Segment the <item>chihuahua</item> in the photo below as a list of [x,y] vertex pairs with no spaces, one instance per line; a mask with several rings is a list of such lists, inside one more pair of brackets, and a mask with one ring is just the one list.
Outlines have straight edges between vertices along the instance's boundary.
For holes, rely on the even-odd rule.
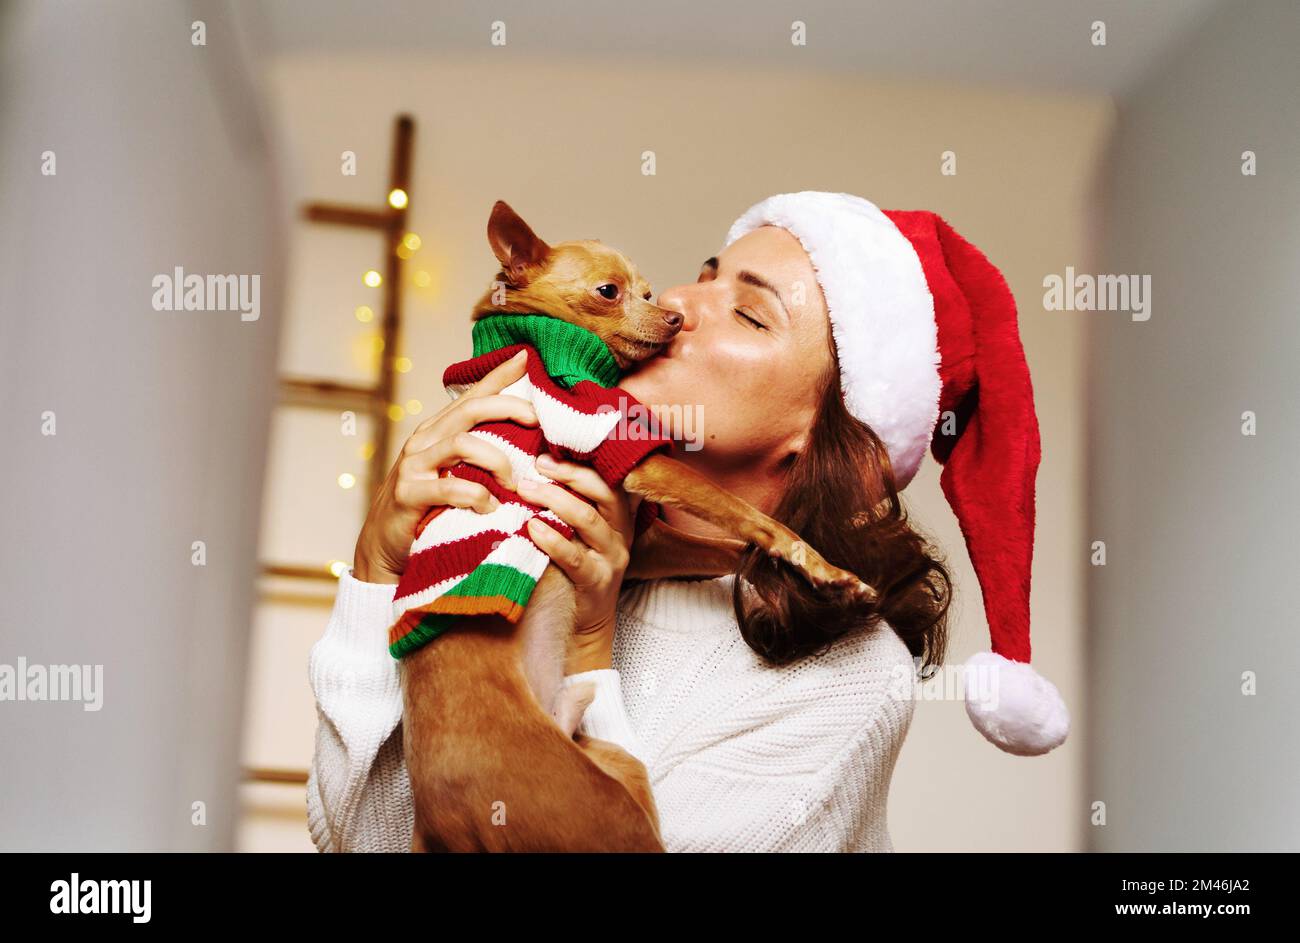
[[[517,623],[498,615],[468,617],[402,659],[405,753],[415,808],[413,851],[663,851],[658,818],[644,764],[617,746],[576,732],[595,691],[592,684],[563,685],[565,659],[571,650],[575,611],[574,586],[556,566],[547,565]],[[546,244],[506,202],[497,201],[488,220],[488,240],[501,267],[495,283],[474,308],[473,319],[502,312],[560,318],[599,336],[623,372],[662,351],[682,329],[683,315],[654,305],[650,287],[626,256],[595,240]],[[874,601],[875,591],[850,573],[829,564],[791,530],[672,457],[653,452],[625,476],[623,489],[652,502],[678,507],[733,534],[732,546],[755,544],[820,588],[851,603]],[[679,542],[660,555],[673,561],[655,574],[717,572],[719,539],[690,539],[666,527],[656,536]],[[420,530],[444,508],[434,508],[420,525]]]

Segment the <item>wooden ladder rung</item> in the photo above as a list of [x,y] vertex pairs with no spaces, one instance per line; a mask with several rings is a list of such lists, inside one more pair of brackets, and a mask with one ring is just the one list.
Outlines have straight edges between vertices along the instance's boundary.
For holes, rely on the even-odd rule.
[[303,770],[263,767],[246,767],[243,771],[243,778],[245,782],[279,783],[305,785],[308,780],[308,771]]
[[261,569],[263,575],[270,576],[328,581],[335,582],[337,578],[326,565],[314,565],[263,563]]
[[308,221],[382,230],[387,230],[400,224],[404,214],[394,210],[380,210],[331,204],[312,203],[304,208],[304,216]]
[[285,376],[280,379],[280,399],[282,404],[321,408],[351,407],[378,414],[384,407],[378,387],[344,383],[333,380]]

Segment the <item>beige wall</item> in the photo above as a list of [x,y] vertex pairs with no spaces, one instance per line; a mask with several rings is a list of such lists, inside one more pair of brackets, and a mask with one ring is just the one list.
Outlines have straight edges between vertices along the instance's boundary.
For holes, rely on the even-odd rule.
[[[425,242],[410,271],[429,270],[432,286],[408,289],[406,353],[415,369],[401,379],[399,403],[417,397],[428,411],[442,405],[441,370],[469,352],[468,310],[494,274],[483,231],[492,201],[506,198],[548,239],[600,238],[631,254],[657,290],[695,277],[701,260],[718,250],[731,220],[761,196],[791,189],[829,189],[858,193],[886,208],[924,208],[939,212],[1001,267],[1020,303],[1022,333],[1034,382],[1043,442],[1033,603],[1035,661],[1059,686],[1077,721],[1068,744],[1045,758],[1023,759],[1003,755],[973,732],[960,700],[920,703],[895,777],[889,821],[899,850],[1074,850],[1082,847],[1083,644],[1082,322],[1078,314],[1041,310],[1042,276],[1091,264],[1084,206],[1096,154],[1112,119],[1108,99],[1029,95],[938,86],[866,84],[856,79],[684,67],[526,65],[486,55],[462,60],[279,60],[271,73],[279,118],[293,150],[286,175],[298,197],[370,203],[383,195],[392,116],[405,109],[418,121],[412,226]],[[378,303],[359,275],[380,260],[378,239],[298,224],[291,246],[290,311],[281,353],[284,371],[366,379],[368,330],[352,316],[356,305]],[[263,540],[264,554],[349,560],[361,511],[359,490],[342,491],[334,482],[340,472],[364,473],[364,462],[332,422],[276,421]],[[306,651],[323,628],[328,609],[264,608],[256,626],[246,756],[250,762],[304,767],[310,759],[315,713],[305,678]],[[955,520],[938,487],[938,467],[929,460],[906,493],[914,518],[947,550],[959,590],[951,664],[989,646],[979,591]],[[242,836],[244,847],[309,847],[305,833],[284,826],[301,813],[302,789],[267,787],[252,796]],[[360,157],[357,177],[340,174],[340,154],[349,149]],[[957,176],[940,175],[944,150],[957,153]],[[641,175],[642,151],[656,152],[657,175]],[[407,418],[396,431],[399,443],[418,419]]]

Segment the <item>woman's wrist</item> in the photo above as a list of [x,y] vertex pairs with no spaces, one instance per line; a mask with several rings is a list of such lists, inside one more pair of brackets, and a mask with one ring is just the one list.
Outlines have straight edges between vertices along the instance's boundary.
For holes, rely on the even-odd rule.
[[613,634],[612,625],[607,629],[575,633],[566,662],[565,674],[570,675],[597,669],[607,669],[612,667],[612,650]]
[[400,580],[399,576],[382,566],[375,564],[370,556],[359,541],[354,553],[354,561],[352,569],[352,577],[361,582],[380,584],[397,584]]
[[384,571],[373,572],[364,565],[354,564],[352,571],[352,575],[355,580],[365,583],[395,585],[400,581]]

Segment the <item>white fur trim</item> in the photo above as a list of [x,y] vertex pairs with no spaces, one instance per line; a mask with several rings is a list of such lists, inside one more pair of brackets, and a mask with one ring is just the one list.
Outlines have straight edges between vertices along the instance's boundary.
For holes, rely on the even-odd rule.
[[774,195],[750,208],[730,227],[726,246],[762,225],[780,226],[796,236],[809,256],[830,313],[831,327],[840,361],[845,403],[851,414],[871,426],[885,444],[900,491],[912,480],[925,454],[938,419],[941,388],[934,304],[919,257],[908,239],[878,207],[863,198],[843,193],[807,191]]
[[1040,675],[1027,663],[1011,660],[992,652],[980,652],[970,658],[964,665],[964,681],[967,712],[972,722],[984,737],[1006,752],[1023,756],[1039,755],[1048,752],[1066,739],[1070,725],[1069,713],[1056,687]]

